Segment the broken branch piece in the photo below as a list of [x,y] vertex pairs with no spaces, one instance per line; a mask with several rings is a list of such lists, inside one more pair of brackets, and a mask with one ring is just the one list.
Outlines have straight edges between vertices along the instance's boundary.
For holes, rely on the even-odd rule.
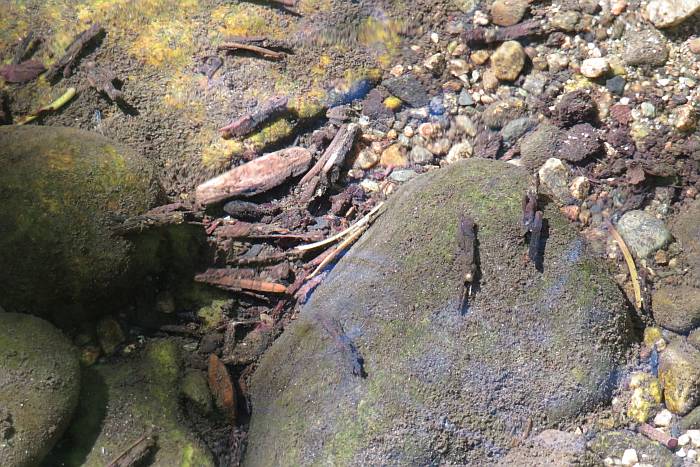
[[250,44],[239,42],[227,42],[222,44],[217,47],[217,51],[227,51],[244,50],[252,52],[260,55],[266,58],[275,60],[279,60],[285,57],[284,53],[275,51],[270,49]]
[[95,62],[90,61],[85,66],[87,70],[87,77],[89,84],[99,92],[104,92],[112,101],[116,101],[122,99],[122,92],[114,87],[114,82],[117,78],[115,72],[108,68],[98,68]]
[[344,230],[322,241],[296,247],[296,250],[301,251],[307,251],[322,247],[332,243],[348,235],[352,234],[355,230],[359,229],[365,225],[370,224],[374,221],[377,215],[379,215],[380,210],[384,205],[383,201],[373,208],[368,214],[351,226]]
[[247,135],[257,128],[261,124],[276,116],[278,116],[287,110],[288,98],[285,96],[276,96],[266,100],[258,109],[253,112],[237,119],[228,125],[219,129],[223,138],[240,137]]
[[65,54],[49,70],[47,74],[48,81],[54,81],[58,76],[59,72],[62,72],[63,77],[67,78],[71,75],[76,62],[85,48],[97,37],[105,31],[97,22],[88,29],[79,34],[73,42],[68,47]]
[[642,306],[641,289],[637,272],[634,260],[626,244],[621,236],[612,224],[608,220],[607,226],[613,238],[619,246],[628,267],[635,297],[635,306],[636,310],[640,310]]
[[280,185],[287,179],[300,175],[308,168],[312,157],[310,152],[302,147],[291,147],[267,154],[228,171],[199,185],[196,189],[196,201],[202,205],[207,205],[235,197],[249,197],[262,193]]

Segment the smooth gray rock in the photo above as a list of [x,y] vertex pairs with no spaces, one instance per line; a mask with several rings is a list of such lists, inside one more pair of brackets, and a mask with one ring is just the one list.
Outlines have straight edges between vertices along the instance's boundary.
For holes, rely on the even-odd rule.
[[642,259],[647,257],[670,242],[672,237],[664,222],[644,211],[638,210],[632,210],[624,214],[617,223],[616,227],[620,234],[631,251],[637,258]]
[[[386,204],[386,211],[342,259],[315,292],[296,320],[263,357],[251,383],[252,415],[248,449],[243,463],[248,466],[328,464],[343,465],[415,465],[460,464],[483,465],[507,454],[515,434],[532,418],[534,432],[573,420],[609,399],[629,337],[629,324],[620,292],[603,267],[586,253],[584,243],[552,203],[543,212],[549,229],[541,272],[522,261],[528,250],[519,233],[522,194],[531,180],[528,172],[506,163],[471,158],[414,178]],[[478,281],[465,307],[460,307],[465,266],[457,252],[458,219],[465,210],[477,224]],[[347,340],[351,341],[363,359],[366,378],[358,376],[358,362]]]

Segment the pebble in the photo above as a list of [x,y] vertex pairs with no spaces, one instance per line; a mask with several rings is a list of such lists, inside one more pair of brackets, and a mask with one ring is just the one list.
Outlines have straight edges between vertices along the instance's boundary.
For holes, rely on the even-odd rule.
[[367,170],[375,166],[379,161],[379,155],[373,151],[369,149],[365,149],[360,152],[355,162],[355,166],[360,168],[364,170]]
[[570,187],[570,192],[573,197],[579,200],[582,200],[586,198],[589,192],[590,188],[590,183],[586,176],[576,176],[572,181]]
[[376,181],[368,179],[365,179],[360,182],[360,187],[366,192],[377,192],[381,189],[380,184]]
[[695,14],[700,11],[700,0],[651,0],[647,6],[646,11],[648,18],[656,27],[663,28],[671,27],[681,23]]
[[689,40],[688,45],[691,52],[695,54],[700,54],[700,37]]
[[418,134],[423,138],[427,140],[432,138],[434,136],[439,132],[439,125],[435,123],[430,122],[426,122],[419,125],[418,130]]
[[689,437],[692,445],[694,447],[700,447],[700,430],[694,429],[690,430],[687,430],[686,433]]
[[555,53],[547,55],[546,59],[549,69],[552,73],[556,73],[565,69],[566,69],[569,63],[569,58],[565,55],[561,53]]
[[[691,411],[700,401],[700,392],[698,391],[700,383],[700,352],[689,344],[682,338],[675,338],[671,342],[664,351],[660,353],[658,373],[660,382],[664,388],[664,398],[667,409],[676,414],[683,415]],[[694,443],[693,435],[688,432],[691,437],[690,441]]]
[[568,32],[574,32],[578,23],[580,19],[580,14],[575,11],[564,11],[555,14],[551,19],[550,24],[553,28],[562,30]]
[[590,58],[584,60],[581,65],[580,70],[583,75],[588,78],[597,78],[603,75],[608,72],[609,68],[608,62],[606,58]]
[[564,203],[570,199],[569,188],[569,178],[570,174],[569,170],[561,160],[556,158],[549,158],[538,172],[542,186],[547,191],[557,200]]
[[520,22],[527,11],[528,3],[526,0],[495,0],[491,6],[491,18],[493,23],[499,26],[511,26]]
[[700,326],[700,289],[681,284],[677,285],[661,284],[653,293],[652,297],[653,307],[653,315],[656,323],[666,329],[676,332],[685,334]]
[[458,98],[458,104],[462,106],[470,106],[474,105],[474,101],[470,93],[467,89],[462,89]]
[[460,77],[470,72],[470,67],[467,61],[463,59],[453,59],[449,61],[448,67],[450,74],[456,77]]
[[691,461],[695,461],[696,460],[698,456],[698,452],[694,449],[689,449],[687,452],[686,458]]
[[626,449],[623,454],[621,461],[622,465],[629,466],[631,466],[639,462],[638,456],[636,450],[634,449]]
[[656,113],[656,109],[655,109],[654,105],[649,102],[643,102],[640,107],[641,109],[642,114],[644,117],[651,118],[655,117]]
[[507,81],[514,81],[518,77],[524,66],[525,62],[525,53],[521,44],[516,41],[507,41],[500,45],[491,57],[491,69],[498,80]]
[[673,419],[673,414],[668,410],[664,409],[657,414],[654,419],[654,424],[658,427],[669,427]]
[[380,162],[382,166],[389,167],[387,166],[399,167],[406,166],[408,162],[405,153],[404,149],[398,144],[392,144],[383,151],[381,155]]
[[678,445],[681,446],[685,446],[690,443],[690,437],[686,432],[678,437]]
[[694,130],[696,126],[697,122],[697,116],[692,104],[686,104],[676,109],[674,113],[675,127],[679,130],[684,132],[688,132]]
[[500,132],[505,144],[513,143],[537,125],[537,120],[530,117],[522,117],[509,121]]
[[389,178],[394,181],[401,183],[403,183],[413,178],[417,175],[416,171],[408,169],[404,169],[402,170],[395,170],[391,173]]
[[383,81],[382,83],[387,90],[393,95],[397,97],[410,106],[415,107],[422,107],[428,105],[429,97],[423,85],[418,81],[416,77],[411,74],[407,74],[392,78]]
[[455,127],[460,131],[470,137],[476,136],[477,128],[475,124],[471,118],[465,115],[459,115],[455,117]]
[[626,79],[621,76],[616,76],[607,80],[606,81],[606,88],[613,94],[620,96],[623,94],[626,83]]
[[432,72],[436,75],[440,75],[445,68],[446,62],[444,55],[441,53],[436,53],[429,57],[424,61],[424,67]]
[[470,59],[477,65],[482,65],[487,62],[490,56],[489,52],[486,50],[478,50],[474,52],[470,55]]
[[455,144],[449,151],[445,159],[446,163],[453,163],[459,160],[464,159],[471,157],[473,153],[473,149],[471,144],[467,141],[462,141],[462,142]]
[[664,222],[644,211],[638,210],[633,210],[625,213],[618,222],[616,227],[628,247],[638,259],[642,259],[646,258],[657,250],[664,247],[671,239],[671,235]]
[[632,66],[643,66],[658,67],[664,65],[668,59],[669,53],[669,49],[666,38],[655,30],[643,30],[626,33],[623,39],[625,46],[623,53],[623,59],[626,64]]
[[662,402],[662,389],[658,379],[648,373],[642,372],[636,372],[631,376],[629,386],[633,391],[627,410],[627,416],[638,423],[644,423],[649,419],[651,412]]
[[429,150],[422,146],[416,144],[411,150],[410,155],[410,159],[413,163],[420,164],[424,164],[432,162],[434,156]]
[[541,95],[547,82],[547,76],[543,73],[539,72],[535,72],[530,74],[526,77],[524,82],[522,88],[532,95],[537,96]]

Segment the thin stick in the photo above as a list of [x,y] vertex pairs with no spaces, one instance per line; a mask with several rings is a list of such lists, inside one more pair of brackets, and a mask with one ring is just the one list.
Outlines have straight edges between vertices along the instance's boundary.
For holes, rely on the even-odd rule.
[[147,444],[140,453],[136,454],[142,456],[149,450],[154,446],[155,442],[152,437],[151,433],[146,433],[140,437],[112,461],[106,467],[118,467],[123,465],[121,462],[126,456],[131,454],[135,449],[135,448],[146,441]]
[[368,226],[365,226],[358,229],[336,247],[335,250],[324,259],[319,265],[306,279],[311,279],[324,269],[325,267],[333,261],[345,250],[357,240],[368,228]]
[[623,239],[612,224],[608,221],[607,225],[614,239],[618,244],[629,269],[631,279],[635,296],[635,309],[640,310],[642,305],[641,290],[636,267],[634,260],[626,244]]
[[296,250],[301,251],[306,251],[322,247],[338,240],[352,233],[357,229],[369,223],[373,222],[375,216],[383,206],[385,202],[381,202],[371,210],[368,214],[351,226],[344,230],[324,240],[309,244],[296,247]]
[[264,57],[272,59],[277,60],[281,59],[285,57],[285,53],[278,52],[262,47],[256,46],[251,44],[247,44],[238,42],[229,42],[219,45],[217,48],[218,51],[224,50],[229,51],[241,50],[245,50],[256,53]]
[[23,120],[17,123],[17,125],[23,125],[31,122],[48,112],[54,111],[58,110],[71,100],[76,94],[76,89],[73,87],[71,87],[60,97],[48,105],[41,108],[34,112],[28,116]]

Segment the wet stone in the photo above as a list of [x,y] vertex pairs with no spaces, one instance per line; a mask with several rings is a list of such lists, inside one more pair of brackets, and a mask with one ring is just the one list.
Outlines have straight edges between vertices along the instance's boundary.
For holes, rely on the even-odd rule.
[[410,106],[415,107],[422,107],[428,105],[430,99],[423,85],[417,79],[413,74],[406,74],[399,77],[391,78],[382,82],[383,86],[393,95],[397,97]]
[[[387,203],[387,209],[326,277],[295,320],[263,356],[251,382],[252,419],[245,462],[246,466],[323,464],[362,465],[488,464],[505,455],[513,439],[513,431],[535,413],[533,433],[575,420],[611,397],[613,375],[617,375],[630,336],[622,296],[602,265],[589,256],[581,239],[552,203],[543,208],[550,230],[542,272],[532,267],[502,268],[508,264],[521,264],[526,247],[511,240],[521,217],[521,198],[531,179],[529,172],[502,162],[471,158],[421,175],[406,183]],[[458,217],[466,208],[477,224],[482,281],[479,292],[470,297],[466,313],[460,313],[461,264],[456,258]],[[336,319],[363,359],[366,379],[352,374],[353,353],[343,351],[338,339],[319,323],[325,319]],[[450,450],[435,449],[448,442]]]
[[505,81],[514,81],[519,75],[525,64],[525,51],[518,41],[506,41],[498,47],[491,57],[491,69],[498,80]]
[[413,163],[420,164],[424,164],[429,163],[433,160],[434,156],[429,150],[422,146],[416,144],[411,150],[410,155],[410,159]]
[[510,98],[498,101],[488,106],[481,115],[483,122],[492,129],[499,129],[508,122],[523,115],[526,109],[525,103],[521,100],[516,98]]
[[563,11],[555,14],[551,19],[550,24],[553,28],[562,30],[567,32],[571,32],[575,31],[578,23],[580,19],[580,14],[575,11]]
[[666,245],[671,239],[671,234],[663,222],[645,211],[637,210],[633,210],[624,214],[617,223],[616,227],[628,247],[637,258],[642,259],[647,257]]
[[683,285],[679,286],[662,286],[654,292],[652,299],[654,318],[658,325],[675,332],[686,334],[700,325],[700,289]]
[[470,106],[474,104],[474,102],[470,92],[466,89],[462,89],[462,90],[459,95],[458,100],[459,105],[464,106]]
[[669,50],[665,37],[655,30],[644,30],[642,31],[635,31],[625,35],[623,42],[626,45],[623,53],[623,60],[627,65],[636,66],[658,67],[665,64],[669,55]]
[[595,123],[597,119],[597,111],[595,103],[590,94],[584,90],[578,90],[564,94],[560,100],[555,105],[553,116],[557,123],[563,126],[571,126],[580,123]]
[[628,449],[634,449],[638,457],[642,459],[646,465],[653,465],[656,467],[671,467],[675,465],[674,456],[672,452],[660,444],[647,438],[640,434],[634,433],[627,431],[611,431],[609,432],[602,432],[595,437],[589,444],[589,448],[599,456],[600,460],[610,457],[620,459]]
[[698,405],[700,398],[700,351],[688,344],[684,338],[680,337],[673,340],[660,354],[659,367],[659,379],[664,388],[664,398],[667,409],[676,414],[685,415]]
[[513,143],[537,125],[537,120],[530,117],[521,117],[508,122],[501,131],[501,135],[505,144]]
[[521,158],[524,165],[528,168],[533,170],[539,168],[552,154],[556,154],[558,145],[563,133],[560,129],[553,125],[544,123],[538,126],[536,130],[526,135],[521,142]]
[[491,6],[491,19],[494,24],[500,26],[510,26],[516,24],[521,21],[527,10],[528,6],[528,2],[525,0],[495,0]]
[[458,130],[463,133],[470,137],[476,136],[477,132],[477,128],[475,124],[471,118],[465,115],[459,115],[455,117],[455,125]]
[[595,155],[601,151],[602,144],[595,129],[589,123],[583,123],[572,126],[566,133],[557,148],[557,154],[559,158],[572,162],[579,162]]
[[624,90],[626,84],[626,80],[621,76],[616,76],[607,80],[606,81],[606,88],[613,94],[619,96],[623,96]]
[[646,10],[649,19],[656,27],[663,28],[671,27],[679,24],[692,17],[695,13],[700,12],[700,0],[653,0],[648,3]]

